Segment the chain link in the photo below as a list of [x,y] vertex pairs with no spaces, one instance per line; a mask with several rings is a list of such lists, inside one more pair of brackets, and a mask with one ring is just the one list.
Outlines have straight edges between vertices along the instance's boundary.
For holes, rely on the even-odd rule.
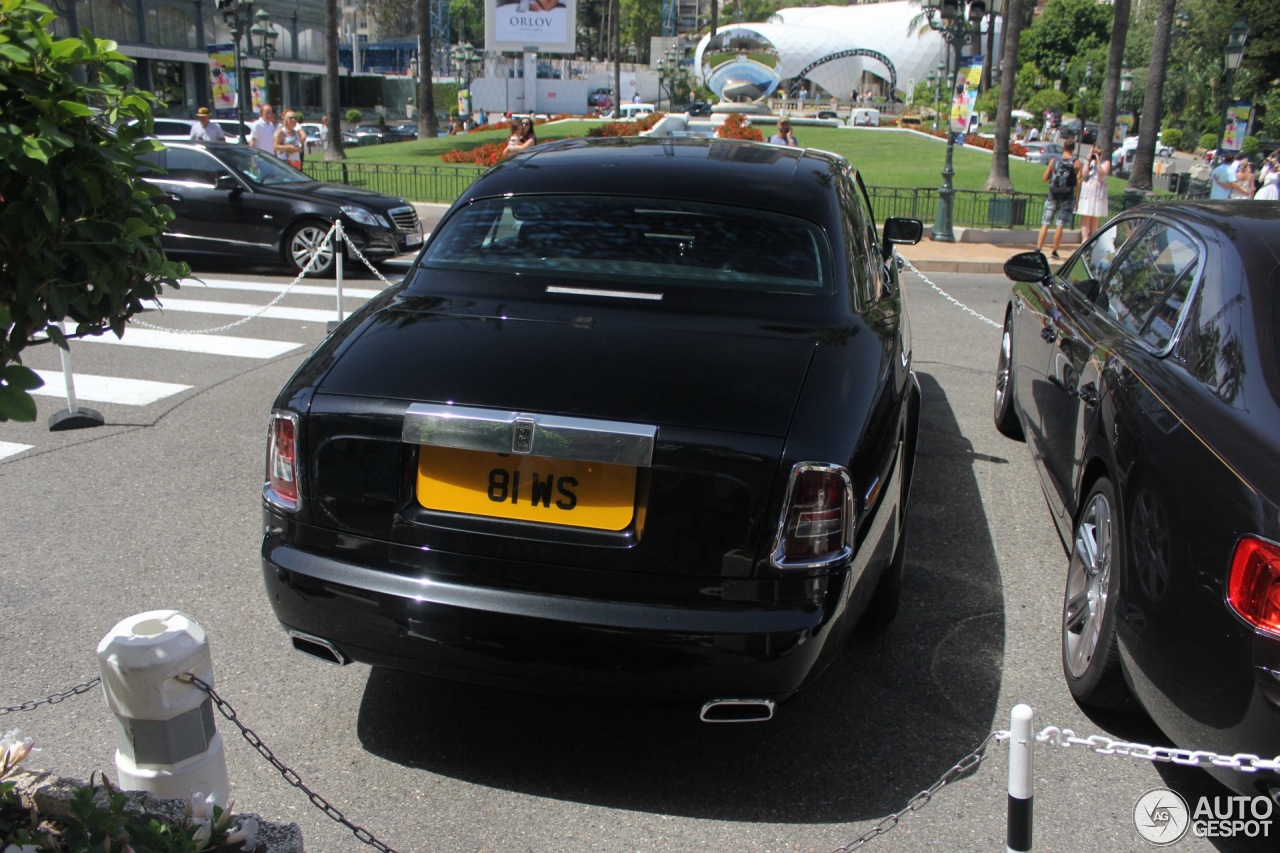
[[222,715],[238,728],[243,738],[280,773],[284,780],[307,795],[310,802],[332,820],[350,829],[359,840],[383,853],[397,853],[394,849],[377,839],[372,833],[347,819],[342,812],[305,784],[298,773],[280,761],[255,732],[239,721],[236,711],[207,683],[194,674],[188,672],[174,677],[180,682],[194,685],[206,693]]
[[41,699],[28,701],[17,705],[0,706],[0,717],[15,712],[31,711],[45,704],[55,705],[72,696],[84,694],[97,686],[101,683],[101,677],[95,677],[76,686]]
[[981,314],[975,310],[965,305],[945,291],[927,277],[908,260],[899,256],[902,264],[909,270],[914,273],[942,297],[975,318],[997,329],[1002,328],[1001,324]]
[[355,244],[348,241],[348,245],[358,260],[362,261],[386,287],[390,287],[394,284],[383,276],[380,270],[360,252],[359,248]]
[[1280,756],[1269,759],[1246,753],[1222,755],[1209,751],[1159,747],[1115,740],[1105,736],[1097,735],[1081,738],[1072,730],[1049,725],[1036,736],[1037,742],[1064,748],[1083,746],[1100,755],[1116,755],[1156,762],[1164,762],[1187,766],[1203,766],[1208,765],[1253,774],[1259,770],[1280,771]]
[[284,290],[268,303],[250,315],[230,323],[213,328],[196,330],[174,330],[148,323],[140,319],[136,316],[129,321],[130,325],[182,335],[216,334],[236,328],[263,315],[268,310],[281,302],[312,270],[316,262],[321,256],[324,249],[332,243],[334,233],[337,227],[336,221],[327,233],[320,246],[312,255],[306,266]]
[[985,758],[986,749],[992,742],[1007,739],[1008,732],[999,731],[988,734],[977,748],[963,758],[945,773],[930,787],[914,795],[902,810],[891,814],[882,819],[864,834],[845,845],[835,849],[832,853],[846,853],[859,848],[896,827],[905,814],[920,810],[930,803],[932,799],[943,787],[975,770]]

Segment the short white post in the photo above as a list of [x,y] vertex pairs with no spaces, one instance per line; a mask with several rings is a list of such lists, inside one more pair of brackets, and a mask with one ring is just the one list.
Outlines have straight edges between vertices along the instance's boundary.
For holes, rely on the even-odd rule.
[[[68,401],[68,408],[54,413],[50,418],[49,425],[50,432],[104,425],[103,415],[95,410],[79,407],[74,388],[74,378],[69,350],[59,347],[64,379],[64,385]],[[60,321],[58,325],[66,335],[66,323]]]
[[344,318],[343,299],[343,281],[345,248],[343,244],[344,237],[341,219],[335,221],[333,240],[333,249],[336,263],[335,274],[337,305],[337,322],[341,323]]
[[199,791],[225,808],[228,801],[229,786],[222,739],[216,728],[211,697],[196,685],[180,681],[176,677],[190,671],[208,685],[213,686],[212,662],[205,632],[199,625],[177,610],[160,610],[141,613],[119,622],[101,641],[97,651],[107,703],[118,723],[115,761],[121,789],[146,791],[167,799],[184,799]]
[[1027,704],[1018,704],[1012,709],[1011,716],[1008,778],[1007,853],[1027,853],[1032,850],[1033,820],[1033,759],[1035,742],[1032,731],[1034,712]]

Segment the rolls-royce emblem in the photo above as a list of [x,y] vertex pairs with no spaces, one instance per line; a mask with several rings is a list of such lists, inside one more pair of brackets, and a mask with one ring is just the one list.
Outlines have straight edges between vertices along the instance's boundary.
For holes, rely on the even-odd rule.
[[533,419],[520,418],[515,421],[513,430],[512,447],[512,453],[530,453],[533,441],[535,425]]

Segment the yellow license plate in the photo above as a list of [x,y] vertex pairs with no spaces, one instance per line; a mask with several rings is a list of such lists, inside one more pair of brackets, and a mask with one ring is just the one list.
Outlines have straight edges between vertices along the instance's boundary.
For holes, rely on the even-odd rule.
[[455,449],[423,445],[420,449],[417,482],[417,501],[427,509],[517,520],[617,531],[625,529],[633,518],[636,492],[636,469],[631,466]]

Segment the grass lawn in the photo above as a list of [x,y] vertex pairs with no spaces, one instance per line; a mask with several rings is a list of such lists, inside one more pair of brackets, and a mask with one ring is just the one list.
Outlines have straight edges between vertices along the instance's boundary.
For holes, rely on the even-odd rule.
[[[910,132],[806,126],[795,129],[802,145],[827,150],[841,155],[857,166],[867,186],[886,187],[939,187],[945,155],[945,143],[936,137]],[[441,155],[450,150],[472,148],[488,143],[505,142],[510,132],[504,129],[480,131],[448,137],[345,149],[347,156],[354,164],[360,162],[405,165],[442,165]],[[987,151],[966,146],[955,146],[953,160],[954,184],[957,189],[981,190],[989,174],[992,155]],[[1048,187],[1040,180],[1045,167],[1011,158],[1009,164],[1010,176],[1017,191],[1037,195],[1045,193]],[[599,122],[571,120],[537,125],[537,135],[540,142],[569,137],[580,137]],[[1109,192],[1116,195],[1124,191],[1126,180],[1109,178]]]

